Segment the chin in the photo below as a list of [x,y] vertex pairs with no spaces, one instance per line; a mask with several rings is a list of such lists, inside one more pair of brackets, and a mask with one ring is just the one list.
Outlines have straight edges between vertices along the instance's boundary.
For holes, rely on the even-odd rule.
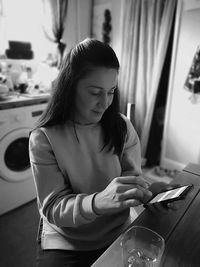
[[100,119],[96,119],[90,120],[90,123],[95,124],[100,122],[101,118]]
[[92,118],[94,119],[90,119],[94,122],[92,123],[96,123],[100,122],[101,118],[102,119],[103,114],[99,114],[101,115],[96,115]]

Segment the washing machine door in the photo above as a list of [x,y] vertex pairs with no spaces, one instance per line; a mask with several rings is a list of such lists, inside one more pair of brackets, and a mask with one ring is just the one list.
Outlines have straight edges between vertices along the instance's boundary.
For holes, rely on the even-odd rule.
[[16,129],[6,134],[0,141],[0,177],[3,179],[7,181],[14,182],[19,182],[26,179],[30,179],[32,177],[31,175],[31,171],[29,159],[29,150],[28,152],[29,136],[30,128],[19,128],[21,129]]

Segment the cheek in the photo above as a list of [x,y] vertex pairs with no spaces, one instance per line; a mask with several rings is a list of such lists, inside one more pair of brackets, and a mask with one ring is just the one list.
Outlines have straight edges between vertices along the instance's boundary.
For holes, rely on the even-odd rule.
[[108,101],[108,105],[109,107],[112,103],[114,98],[113,94],[112,96],[110,96]]
[[99,98],[97,97],[95,97],[91,95],[92,96],[88,96],[86,103],[86,107],[88,107],[88,109],[91,107],[97,106],[95,105],[99,102]]
[[77,94],[77,106],[78,104],[79,108],[83,108],[87,107],[87,106],[89,102],[88,96],[84,94]]
[[88,98],[83,98],[80,102],[80,108],[84,114],[85,113],[86,113],[92,109],[93,109],[96,104],[96,103],[95,99],[89,96],[86,97]]

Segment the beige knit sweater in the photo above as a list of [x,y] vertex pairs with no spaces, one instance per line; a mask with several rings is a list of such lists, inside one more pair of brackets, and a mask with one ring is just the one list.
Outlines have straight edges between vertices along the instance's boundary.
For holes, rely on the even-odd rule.
[[111,152],[108,153],[105,148],[102,152],[102,129],[100,124],[84,125],[75,124],[76,134],[72,123],[68,122],[63,126],[56,126],[37,129],[32,132],[30,136],[29,148],[30,160],[33,176],[36,185],[38,205],[39,211],[43,219],[43,227],[41,239],[42,249],[91,250],[101,248],[110,245],[120,234],[129,215],[129,209],[114,215],[97,216],[92,209],[92,200],[94,193],[103,190],[115,177],[129,175],[141,175],[141,159],[139,139],[131,123],[126,117],[122,115],[126,122],[128,131],[126,140],[121,158]]

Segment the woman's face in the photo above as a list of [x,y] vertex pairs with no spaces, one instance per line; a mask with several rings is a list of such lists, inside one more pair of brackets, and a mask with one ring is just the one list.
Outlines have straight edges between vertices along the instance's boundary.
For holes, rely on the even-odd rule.
[[113,100],[115,90],[117,86],[118,70],[111,68],[99,67],[95,67],[94,70],[83,79],[78,82],[76,90],[75,109],[75,121],[78,123],[85,124],[98,123],[101,119],[103,114],[106,110],[111,104]]

